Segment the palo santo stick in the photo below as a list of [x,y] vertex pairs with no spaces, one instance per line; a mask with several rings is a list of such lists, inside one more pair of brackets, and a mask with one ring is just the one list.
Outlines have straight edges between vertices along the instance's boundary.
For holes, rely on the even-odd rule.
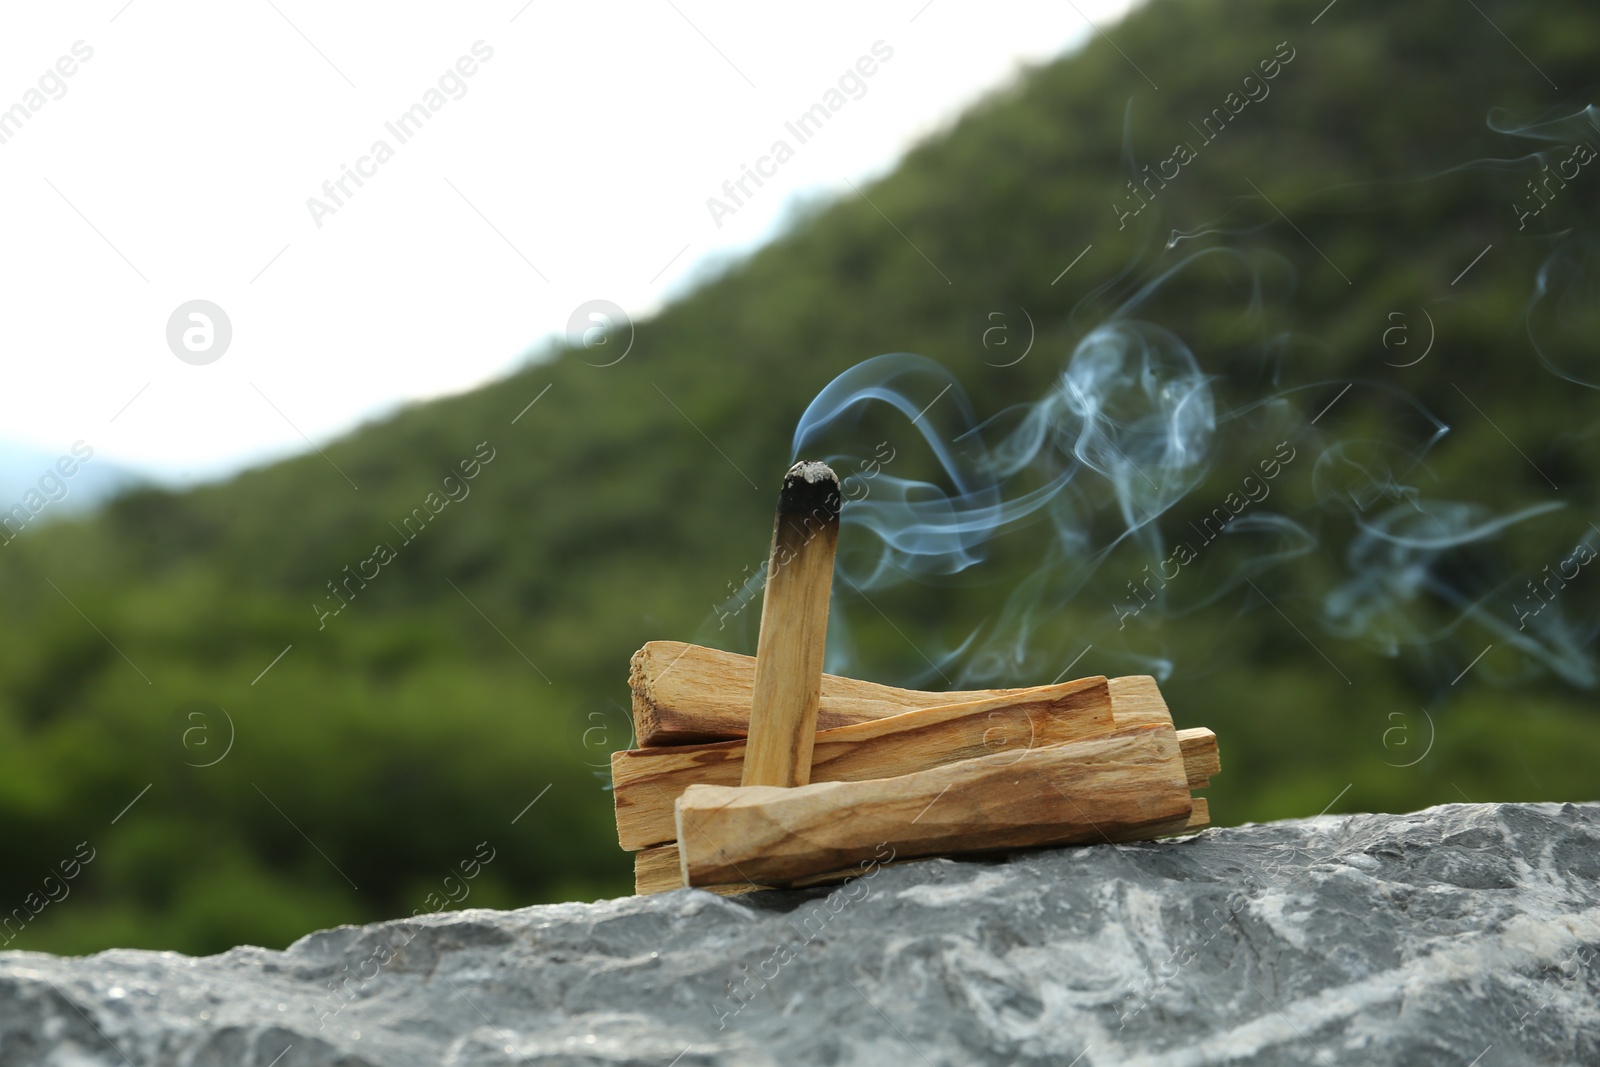
[[[755,658],[680,642],[651,641],[632,656],[629,676],[638,746],[648,747],[733,740],[747,735],[755,666]],[[939,693],[901,689],[860,680],[824,674],[819,701],[818,728],[823,730],[881,719],[908,711],[1028,692],[1029,687]],[[1146,675],[1111,679],[1117,726],[1172,720],[1155,680]]]
[[1187,819],[1193,811],[1179,744],[1171,725],[1151,724],[1122,730],[1106,736],[1029,750],[1020,761],[1010,753],[981,757],[898,777],[857,782],[827,782],[795,788],[692,786],[675,803],[682,875],[688,885],[719,885],[737,881],[776,884],[848,867],[876,856],[878,847],[887,842],[899,857],[1091,842],[1126,831]]
[[[1096,677],[1025,691],[1026,696],[1004,696],[912,712],[816,733],[811,762],[811,781],[855,781],[901,775],[976,756],[1010,752],[1018,758],[1029,748],[1110,733],[1114,723],[1108,680]],[[618,752],[611,756],[613,791],[619,842],[627,851],[675,839],[673,803],[690,784],[741,785],[746,745],[742,740]]]
[[1178,730],[1177,735],[1182,751],[1190,790],[1209,787],[1211,777],[1220,772],[1220,757],[1216,736],[1210,729],[1201,727]]
[[[637,743],[643,747],[731,740],[747,736],[754,683],[756,658],[680,642],[650,641],[635,653],[630,663],[630,679]],[[828,729],[879,719],[909,711],[1024,692],[1015,688],[935,693],[903,689],[827,674],[822,676],[817,728]]]
[[[654,851],[649,847],[677,833],[673,803],[691,784],[739,785],[738,741],[711,745],[617,752],[612,757],[619,841],[624,851]],[[1177,731],[1188,789],[1206,789],[1219,766],[1215,733],[1204,727]],[[827,731],[818,735],[813,777],[817,781],[853,781],[876,777],[890,777],[942,764],[934,762],[879,774],[839,775],[831,757],[830,735],[841,731]],[[1010,745],[1018,737],[1031,737],[1033,743],[1061,743],[1071,732],[1060,720],[1049,720],[1046,729],[1004,728]],[[1171,833],[1190,832],[1210,824],[1205,798],[1195,797],[1193,802],[1201,820],[1172,828]],[[1111,732],[1097,729],[1081,734],[1079,739]],[[1137,833],[1130,840],[1161,835]],[[973,754],[990,754],[994,747]]]
[[742,784],[748,786],[801,786],[809,782],[821,687],[822,666],[842,495],[837,475],[826,464],[804,460],[788,470],[780,491],[763,600]]
[[[1020,743],[1045,744],[1102,734],[1131,725],[1172,723],[1153,678],[1133,675],[1104,683],[1110,695],[1110,717],[1103,717],[1089,703],[1101,699],[1100,678],[1019,690],[973,702],[911,712],[817,733],[812,761],[814,781],[851,781],[910,773],[971,756],[1016,749]],[[624,850],[633,850],[673,839],[676,833],[671,803],[691,784],[737,785],[742,779],[743,743],[732,741],[623,751],[612,754],[613,794],[619,842]],[[1189,789],[1205,789],[1220,767],[1216,735],[1206,727],[1177,730]],[[978,720],[954,722],[974,713]],[[976,744],[971,731],[982,726]]]
[[[648,895],[685,887],[682,877],[679,848],[675,842],[635,852],[635,895]],[[800,889],[842,882],[862,875],[866,872],[859,866],[853,868],[795,880],[783,887],[744,883],[697,887],[726,897],[745,893],[779,888]],[[883,863],[874,862],[873,866],[884,868],[897,865],[900,861],[891,860]]]
[[[645,849],[635,853],[635,895],[647,895],[684,887],[681,874],[678,850],[675,843],[654,848]],[[703,887],[720,895],[729,896],[771,888],[747,883],[737,883],[732,885]]]
[[[635,853],[635,891],[639,896],[684,888],[679,851],[676,842],[645,849]],[[1192,799],[1193,809],[1188,817],[1153,826],[1110,835],[1106,840],[1085,843],[1124,843],[1198,832],[1209,825],[1209,809],[1205,798],[1196,797]],[[800,880],[790,884],[794,887],[809,887],[847,880],[860,875],[863,871],[858,867]],[[734,885],[699,887],[721,895],[734,895],[773,887],[741,883]],[[880,865],[886,867],[897,865],[895,861]]]
[[1208,800],[1202,797],[1192,797],[1192,812],[1185,818],[1178,818],[1162,824],[1109,834],[1104,837],[1101,843],[1128,843],[1144,840],[1152,840],[1163,837],[1192,834],[1204,829],[1210,825]]
[[[1109,686],[1112,699],[1115,728],[1146,724],[1172,724],[1172,716],[1154,678],[1147,676],[1125,676],[1109,680]],[[1191,728],[1177,731],[1188,769],[1191,789],[1206,788],[1211,777],[1220,772],[1220,761],[1215,733],[1205,728]]]
[[676,845],[672,844],[644,849],[634,853],[635,895],[646,895],[683,887],[680,865]]
[[1110,685],[1114,708],[1114,717],[1119,728],[1126,726],[1173,722],[1171,714],[1154,678],[1150,676],[1137,675],[1111,678]]

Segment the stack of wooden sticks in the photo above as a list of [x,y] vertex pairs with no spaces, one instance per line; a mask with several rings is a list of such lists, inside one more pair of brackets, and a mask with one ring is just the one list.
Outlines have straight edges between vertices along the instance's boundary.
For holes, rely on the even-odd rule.
[[756,658],[666,640],[649,643],[632,657],[630,680],[638,748],[612,754],[612,774],[619,843],[635,855],[635,891],[646,894],[690,885],[727,893],[838,881],[884,860],[1071,844],[1132,841],[1192,832],[1209,824],[1206,799],[1191,795],[1220,770],[1216,737],[1208,728],[1177,730],[1152,677],[1086,678],[1047,686],[944,693],[911,691],[820,673],[838,515],[837,481],[823,464],[799,464],[791,471],[780,499]]

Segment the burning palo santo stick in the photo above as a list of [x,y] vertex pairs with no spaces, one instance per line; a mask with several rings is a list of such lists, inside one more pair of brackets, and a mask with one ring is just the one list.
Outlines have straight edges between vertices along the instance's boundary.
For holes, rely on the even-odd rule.
[[788,470],[780,492],[763,601],[742,785],[798,786],[808,784],[822,680],[822,665],[842,494],[837,475],[824,463],[803,460]]

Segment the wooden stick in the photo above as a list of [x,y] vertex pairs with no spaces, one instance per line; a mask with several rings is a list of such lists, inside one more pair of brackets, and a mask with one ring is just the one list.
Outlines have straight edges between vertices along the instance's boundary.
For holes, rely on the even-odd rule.
[[[675,842],[635,852],[635,893],[641,895],[664,892],[685,887],[681,869],[679,848]],[[1195,796],[1189,818],[1108,836],[1109,843],[1122,843],[1195,833],[1209,826],[1209,809],[1205,798]],[[800,880],[790,885],[798,888],[841,882],[860,875],[862,870],[858,867]],[[730,885],[698,887],[722,895],[735,895],[774,887],[739,883]],[[880,866],[892,866],[901,861],[893,861]],[[1090,841],[1086,844],[1106,843]]]
[[[625,851],[650,850],[653,844],[676,833],[674,802],[691,784],[738,785],[740,778],[738,760],[721,754],[739,742],[727,742],[712,746],[688,746],[656,750],[635,750],[613,754],[613,771],[620,845]],[[1187,786],[1191,791],[1209,787],[1211,776],[1220,771],[1216,735],[1206,727],[1176,731],[1182,755]],[[818,781],[851,781],[874,777],[889,777],[943,764],[935,763],[857,777],[836,777],[833,761],[824,762],[825,742],[831,732],[819,733],[814,778]],[[1203,797],[1192,798],[1204,821],[1170,831],[1176,834],[1209,825],[1209,810]],[[1049,743],[1067,740],[1069,731],[1056,724]],[[713,758],[702,765],[695,765],[695,754],[714,752]],[[689,756],[689,762],[676,762],[679,753]],[[1100,730],[1082,736],[1100,736]]]
[[[1154,680],[1146,675],[1110,679],[1111,722],[1106,722],[1083,706],[1054,704],[1058,694],[1098,679],[1028,689],[1006,690],[977,701],[924,710],[931,718],[913,718],[907,713],[818,733],[812,758],[815,781],[843,781],[908,773],[939,765],[942,742],[929,742],[927,747],[900,754],[890,743],[897,731],[923,728],[980,708],[1005,709],[1004,716],[1027,714],[1031,725],[1040,710],[1053,720],[1030,736],[1038,743],[1050,743],[1141,724],[1172,724],[1171,716]],[[738,741],[621,751],[612,755],[613,787],[619,842],[626,851],[673,839],[676,833],[671,804],[691,784],[736,785],[742,778],[742,745]],[[1203,789],[1220,769],[1216,735],[1206,727],[1177,730],[1190,789]],[[986,744],[1009,743],[1024,735],[1021,719],[1005,719],[1016,724],[986,735]],[[850,741],[857,751],[847,756],[833,742]],[[1098,690],[1088,687],[1076,699],[1098,699]],[[966,727],[945,726],[951,741]],[[1077,732],[1076,726],[1093,722],[1097,727],[1088,733]],[[953,751],[949,759],[965,758]],[[965,755],[988,754],[969,750]]]
[[[676,844],[670,844],[634,852],[635,895],[644,895],[668,891],[684,887],[681,874],[679,854]],[[702,887],[719,895],[730,896],[771,888],[747,883],[739,883],[730,885]]]
[[[1012,752],[1019,758],[1028,748],[1107,733],[1113,729],[1113,711],[1108,680],[1095,677],[962,704],[925,709],[816,733],[811,762],[812,781],[855,781],[901,775],[976,756]],[[673,803],[690,784],[741,785],[746,745],[742,740],[707,744],[620,751],[611,756],[613,791],[619,842],[626,851],[673,840],[676,834]]]
[[1150,676],[1136,675],[1113,678],[1110,682],[1116,727],[1146,724],[1173,723],[1172,716],[1154,678]]
[[1203,797],[1192,797],[1192,809],[1189,817],[1175,819],[1165,823],[1107,834],[1098,842],[1091,841],[1086,843],[1124,843],[1197,833],[1210,825],[1208,800]]
[[1188,728],[1177,732],[1184,759],[1190,790],[1208,788],[1211,777],[1220,772],[1220,755],[1215,733],[1207,728]]
[[[651,641],[631,657],[630,676],[637,743],[645,747],[730,740],[747,736],[754,684],[755,658],[681,642]],[[817,728],[828,729],[879,719],[917,709],[961,703],[1021,692],[1018,688],[934,693],[904,689],[827,674],[822,676]]]
[[[1143,724],[1173,724],[1172,716],[1154,679],[1149,676],[1125,676],[1109,680],[1116,729]],[[1206,788],[1211,777],[1220,772],[1220,760],[1215,733],[1205,728],[1190,728],[1177,731],[1184,753],[1191,789]]]
[[[682,880],[680,854],[675,842],[635,852],[635,895],[646,895],[685,887]],[[843,881],[861,874],[860,868],[797,880],[784,888],[803,888]],[[772,889],[779,887],[742,882],[724,885],[700,887],[723,896],[731,896]],[[892,866],[891,862],[880,866]]]
[[742,782],[746,786],[800,786],[809,783],[820,696],[823,657],[842,496],[837,476],[825,463],[805,461],[795,464],[785,476],[779,498],[765,586]]
[[640,895],[665,891],[682,886],[675,845],[642,849],[634,854],[635,893]]
[[899,857],[1088,842],[1132,830],[1187,820],[1193,810],[1176,733],[1169,724],[1152,724],[1125,729],[1106,736],[1029,750],[1020,761],[1008,753],[971,759],[898,777],[857,782],[827,782],[795,788],[690,786],[675,804],[682,876],[687,885],[719,885],[737,882],[772,884],[846,868],[877,855],[878,846],[888,842]]
[[[632,657],[630,675],[637,744],[642,747],[723,741],[747,736],[754,677],[755,658],[679,642],[655,641],[647,643]],[[913,710],[1026,693],[1032,687],[943,692],[907,690],[839,676],[822,675],[817,727],[824,730],[885,718]],[[1172,720],[1155,680],[1148,676],[1128,676],[1111,680],[1113,700],[1120,706],[1116,718],[1118,726]]]
[[[710,700],[737,689],[741,673],[748,688],[753,659],[679,643],[653,642],[635,656],[635,674],[639,673],[641,660],[657,660],[644,674],[660,681],[662,668],[679,659],[691,667],[686,677],[698,678]],[[1108,681],[1115,726],[1171,724],[1171,715],[1153,678],[1146,676],[1128,676]],[[639,893],[661,892],[685,886],[678,847],[674,842],[638,852],[635,857],[636,889]],[[1176,730],[1189,789],[1204,788],[1220,769],[1216,735],[1207,728]],[[1209,826],[1209,809],[1204,797],[1193,797],[1190,816],[1184,819],[1107,835],[1100,840],[1129,841],[1192,833]],[[909,699],[951,697],[959,694],[926,694],[877,686],[849,679],[824,676],[824,713],[830,684],[839,682],[839,692],[854,710],[872,706],[879,698],[875,691],[889,691]],[[650,766],[669,768],[672,764],[654,764],[655,757],[681,754],[693,765],[700,749],[683,748],[619,754],[613,757],[614,776],[620,759],[631,767],[623,780],[643,784],[645,772],[633,777],[632,768]],[[705,765],[711,784],[733,784],[723,755]],[[816,876],[790,884],[821,884],[843,880],[860,872],[855,867]],[[704,887],[714,892],[728,894],[752,891],[751,883],[738,881],[728,885]],[[1032,690],[993,690],[965,696],[1041,692],[1047,686]],[[738,710],[730,706],[718,709],[711,721],[730,719]],[[820,748],[817,752],[818,778],[828,773]],[[674,696],[691,698],[687,708],[702,707],[686,689]],[[656,782],[663,792],[676,793],[665,776]],[[733,745],[706,746],[708,751],[727,752]],[[659,814],[642,815],[642,807],[636,816],[659,820]],[[623,806],[619,803],[619,834],[623,818]],[[657,794],[653,805],[662,807],[662,798]]]

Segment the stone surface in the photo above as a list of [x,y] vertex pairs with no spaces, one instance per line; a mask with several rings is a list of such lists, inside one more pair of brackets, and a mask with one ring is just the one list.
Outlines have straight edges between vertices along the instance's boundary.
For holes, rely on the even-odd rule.
[[313,933],[282,952],[246,947],[203,959],[124,949],[81,958],[0,952],[0,1064],[81,1067],[118,1064],[308,1067],[312,1065],[700,1064],[1229,1064],[1600,1065],[1600,805],[1452,805],[1403,816],[1337,816],[1209,831],[1178,842],[1026,852],[988,862],[925,861],[888,867],[832,892],[753,894],[729,900],[698,891],[500,912],[475,910]]

